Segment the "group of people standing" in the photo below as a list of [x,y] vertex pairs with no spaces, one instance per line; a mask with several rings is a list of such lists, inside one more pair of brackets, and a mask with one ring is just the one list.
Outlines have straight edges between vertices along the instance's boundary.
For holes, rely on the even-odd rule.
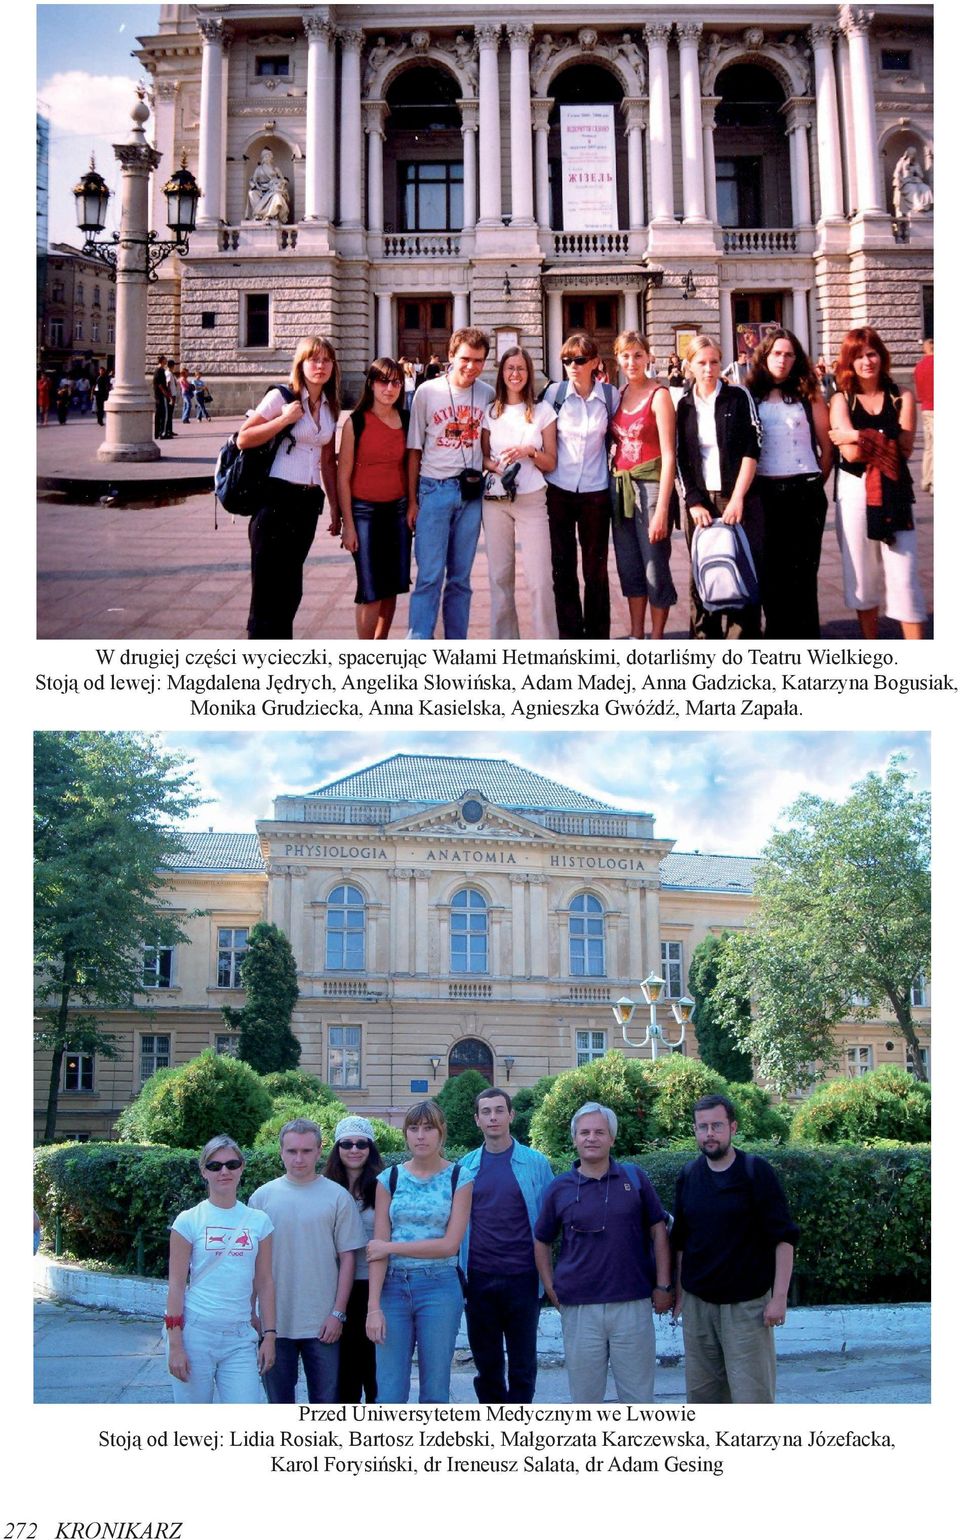
[[199,1158],[209,1197],[173,1220],[165,1327],[175,1401],[259,1401],[261,1379],[269,1401],[292,1404],[302,1362],[310,1402],[407,1402],[415,1352],[420,1403],[448,1403],[453,1356],[464,1310],[478,1402],[527,1404],[535,1399],[539,1313],[544,1298],[559,1309],[571,1400],[602,1402],[609,1370],[621,1402],[652,1401],[656,1355],[653,1315],[682,1314],[688,1401],[774,1401],[776,1358],[771,1328],[784,1323],[797,1232],[778,1179],[766,1160],[734,1149],[735,1109],[723,1096],[706,1096],[694,1106],[694,1132],[700,1153],[679,1175],[673,1216],[668,1215],[643,1170],[613,1157],[618,1125],[612,1109],[588,1101],[571,1118],[574,1167],[555,1178],[546,1157],[513,1139],[510,1094],[491,1086],[474,1098],[474,1117],[483,1142],[456,1163],[446,1159],[444,1113],[432,1099],[413,1105],[403,1120],[409,1159],[385,1169],[369,1121],[353,1114],[339,1121],[322,1176],[320,1129],[308,1119],[294,1119],[280,1130],[281,1175],[238,1202],[245,1157],[225,1134],[210,1140]]
[[677,595],[670,571],[671,532],[682,525],[689,547],[698,526],[740,525],[756,574],[755,594],[727,610],[709,605],[691,577],[690,634],[693,638],[819,637],[818,577],[830,479],[833,474],[845,599],[866,638],[875,636],[882,606],[911,639],[923,636],[927,611],[920,588],[908,462],[916,429],[915,397],[892,382],[888,349],[870,326],[848,332],[835,367],[829,409],[820,377],[794,333],[776,327],[759,342],[740,385],[724,379],[715,339],[701,334],[687,344],[683,394],[655,375],[648,339],[631,329],[613,344],[624,388],[607,381],[594,337],[575,332],[562,345],[563,378],[536,396],[533,360],[523,347],[509,347],[500,358],[493,387],[481,378],[490,346],[485,332],[465,326],[450,338],[448,366],[416,385],[406,364],[383,356],[369,366],[359,402],[343,425],[338,464],[334,443],[341,404],[339,365],[329,338],[304,337],[297,348],[288,391],[270,390],[237,435],[240,449],[278,441],[262,506],[250,526],[253,593],[247,635],[289,638],[302,594],[304,564],[326,498],[329,531],[355,559],[357,636],[369,640],[389,637],[399,595],[411,591],[407,637],[464,639],[470,623],[472,567],[483,530],[490,578],[491,637],[518,638],[517,570],[522,563],[534,638],[601,639],[610,637],[609,540],[634,636],[662,637]]
[[209,420],[208,404],[213,400],[200,373],[191,374],[186,365],[179,368],[175,361],[160,354],[152,378],[155,411],[154,436],[159,439],[171,439],[177,436],[172,427],[179,394],[181,409],[180,421],[184,424],[190,421],[193,405],[197,408],[197,421]]

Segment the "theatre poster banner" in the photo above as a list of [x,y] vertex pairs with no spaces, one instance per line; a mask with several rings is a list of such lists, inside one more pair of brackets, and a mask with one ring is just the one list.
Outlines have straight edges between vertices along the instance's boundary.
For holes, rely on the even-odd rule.
[[610,104],[561,106],[561,140],[563,221],[565,230],[588,231],[608,231],[618,229],[617,214],[614,107]]

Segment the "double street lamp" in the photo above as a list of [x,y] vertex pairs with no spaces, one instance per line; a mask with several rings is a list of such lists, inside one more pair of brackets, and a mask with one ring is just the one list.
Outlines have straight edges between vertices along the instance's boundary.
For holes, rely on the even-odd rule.
[[666,981],[652,973],[639,985],[649,1009],[649,1020],[644,1038],[638,1042],[628,1036],[627,1030],[638,1008],[637,1003],[625,995],[611,1007],[616,1020],[621,1029],[624,1042],[629,1046],[641,1049],[649,1046],[652,1060],[656,1061],[660,1044],[669,1051],[677,1051],[685,1040],[686,1025],[693,1019],[695,1002],[686,996],[670,1002],[675,1021],[680,1027],[680,1033],[676,1041],[670,1044],[657,1020],[657,1005],[666,987]]
[[121,167],[121,227],[108,242],[96,239],[105,227],[110,190],[93,163],[74,188],[78,224],[85,237],[84,254],[104,259],[115,269],[117,284],[116,323],[116,366],[113,386],[106,404],[106,431],[97,455],[100,461],[148,461],[161,458],[154,436],[154,401],[145,379],[148,284],[157,280],[157,269],[173,251],[186,256],[194,229],[200,190],[184,159],[163,188],[173,241],[160,241],[148,225],[149,176],[158,168],[161,154],[148,144],[143,128],[150,114],[140,87],[131,113],[133,128],[128,141],[113,148]]

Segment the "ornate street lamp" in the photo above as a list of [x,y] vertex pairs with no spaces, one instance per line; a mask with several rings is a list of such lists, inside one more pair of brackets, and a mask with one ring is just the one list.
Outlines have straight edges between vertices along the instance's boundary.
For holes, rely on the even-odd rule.
[[657,1022],[657,1005],[666,987],[665,980],[651,973],[640,985],[644,1000],[649,1007],[649,1021],[644,1038],[638,1042],[628,1037],[627,1030],[637,1009],[637,1003],[625,995],[611,1007],[616,1020],[621,1029],[624,1042],[629,1046],[642,1049],[649,1045],[652,1059],[656,1060],[660,1043],[670,1051],[678,1050],[684,1042],[686,1026],[693,1018],[695,1007],[694,1001],[686,996],[670,1002],[673,1015],[681,1030],[676,1042],[670,1043],[665,1036],[663,1029]]
[[113,147],[121,168],[121,201],[120,228],[109,241],[96,239],[104,228],[110,191],[93,164],[75,186],[78,225],[86,238],[83,252],[107,262],[115,269],[117,285],[116,324],[116,364],[114,384],[106,404],[106,432],[97,454],[100,461],[148,461],[161,458],[153,433],[154,401],[145,378],[148,284],[157,280],[157,269],[173,251],[185,257],[195,225],[200,191],[184,159],[163,188],[173,241],[158,241],[155,231],[148,228],[148,183],[162,156],[147,143],[144,126],[150,114],[143,87],[137,87],[137,100],[130,112],[134,124],[128,141]]

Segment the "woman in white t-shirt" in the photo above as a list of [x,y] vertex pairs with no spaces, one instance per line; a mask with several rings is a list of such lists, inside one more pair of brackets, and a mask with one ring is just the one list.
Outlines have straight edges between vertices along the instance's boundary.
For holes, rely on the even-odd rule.
[[323,336],[301,337],[293,360],[287,397],[278,388],[271,389],[239,430],[236,440],[241,451],[256,448],[277,440],[261,507],[249,524],[252,590],[246,635],[251,639],[292,639],[294,620],[302,598],[304,566],[327,495],[329,513],[328,534],[338,538],[341,532],[335,453],[335,430],[340,411],[340,371],[333,345]]
[[[518,537],[532,613],[532,637],[540,639],[556,639],[558,634],[544,472],[554,470],[557,462],[557,419],[553,407],[533,400],[534,369],[529,353],[515,346],[501,356],[493,400],[484,413],[481,435],[483,469],[489,472],[482,504],[482,519],[490,574],[491,634],[494,639],[516,639],[520,634],[515,600],[516,550]],[[516,478],[505,485],[500,477],[516,465]]]
[[[229,1136],[217,1135],[207,1143],[198,1162],[208,1189],[208,1198],[177,1216],[171,1227],[168,1293],[165,1320],[174,1402],[204,1404],[214,1401],[214,1391],[220,1403],[247,1404],[264,1400],[259,1377],[273,1366],[276,1338],[276,1316],[272,1264],[272,1222],[265,1213],[238,1202],[237,1191],[244,1171],[244,1156]],[[259,1335],[252,1319],[259,1318]]]

